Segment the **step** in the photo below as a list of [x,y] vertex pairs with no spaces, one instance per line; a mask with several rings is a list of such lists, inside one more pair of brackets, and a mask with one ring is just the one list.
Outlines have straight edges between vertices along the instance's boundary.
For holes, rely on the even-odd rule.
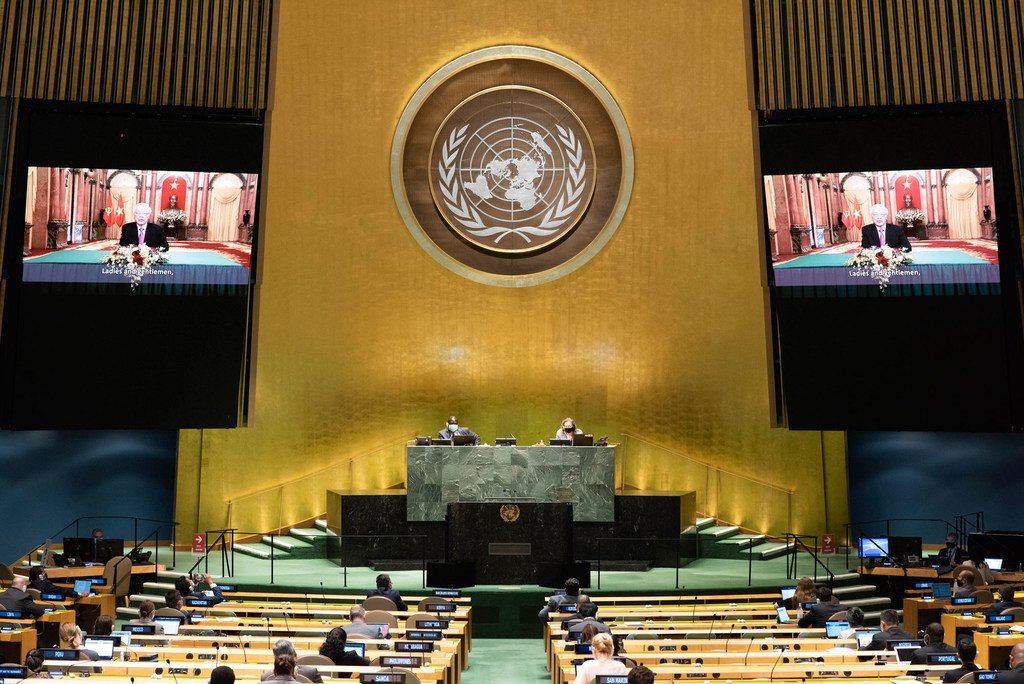
[[836,586],[836,581],[841,576],[837,575],[833,582],[833,587],[832,591],[833,595],[840,599],[842,603],[847,603],[846,597],[854,596],[862,594],[874,594],[876,587],[869,585],[857,584],[840,586]]
[[716,522],[714,518],[704,517],[698,517],[693,525],[688,526],[683,532],[685,534],[690,534],[698,532],[708,527],[713,526]]
[[873,597],[849,600],[841,600],[841,603],[849,607],[859,607],[867,613],[871,609],[880,611],[891,607],[891,603],[890,598],[874,596]]
[[265,535],[262,539],[263,545],[273,546],[277,549],[290,553],[297,551],[309,550],[313,547],[308,543],[291,536],[273,536]]
[[301,539],[306,538],[315,538],[337,536],[328,530],[312,527],[314,528],[291,528],[289,531],[290,534]]
[[[269,560],[271,557],[271,546],[262,544],[255,545],[245,544],[241,544],[235,543],[234,550],[238,553],[258,558],[264,560]],[[282,551],[274,551],[273,556],[275,560],[289,558],[289,553]]]
[[318,519],[313,522],[315,527],[322,530],[326,532],[331,532],[328,528],[328,521],[325,519]]
[[754,555],[762,560],[769,560],[783,556],[791,552],[791,547],[785,543],[781,542],[767,542],[753,547],[753,551]]
[[730,545],[741,549],[745,549],[757,543],[762,542],[766,539],[766,535],[762,534],[738,534],[725,539],[720,539],[715,543],[726,545]]
[[[860,582],[860,574],[853,572],[846,573],[836,574],[833,579],[833,585],[848,583],[852,581],[855,582]],[[874,589],[874,586],[864,585],[865,586],[869,586],[870,589]],[[833,591],[836,591],[834,587]]]
[[734,525],[732,526],[709,526],[699,530],[699,535],[704,539],[710,538],[719,541],[734,536],[740,532],[740,528]]

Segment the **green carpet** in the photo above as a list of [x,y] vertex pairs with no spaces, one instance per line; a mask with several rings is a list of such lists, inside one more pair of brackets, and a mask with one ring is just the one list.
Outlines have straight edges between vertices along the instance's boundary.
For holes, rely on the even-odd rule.
[[537,639],[475,639],[473,643],[473,649],[469,659],[469,668],[462,674],[462,684],[495,684],[503,682],[512,682],[519,684],[550,682],[551,678],[546,668],[543,640]]

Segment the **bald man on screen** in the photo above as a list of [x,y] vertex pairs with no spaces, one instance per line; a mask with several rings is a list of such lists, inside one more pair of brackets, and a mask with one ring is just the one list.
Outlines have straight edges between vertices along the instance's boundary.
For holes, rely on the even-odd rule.
[[870,212],[873,223],[862,227],[862,249],[879,248],[884,244],[894,249],[900,249],[907,252],[913,250],[903,228],[899,225],[888,223],[888,210],[883,204],[876,204],[871,207]]
[[152,209],[148,204],[139,202],[134,208],[135,222],[125,223],[122,227],[119,246],[133,246],[144,244],[152,249],[167,251],[169,247],[163,227],[158,224],[149,221],[152,215]]

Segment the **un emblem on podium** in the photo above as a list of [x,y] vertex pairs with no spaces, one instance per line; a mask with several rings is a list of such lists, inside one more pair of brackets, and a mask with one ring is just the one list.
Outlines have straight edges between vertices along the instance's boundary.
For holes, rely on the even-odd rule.
[[409,231],[423,249],[446,268],[478,282],[511,287],[541,284],[568,274],[591,260],[613,236],[627,207],[633,183],[633,154],[628,128],[612,95],[589,71],[561,55],[527,46],[501,46],[480,50],[458,58],[438,70],[419,87],[400,117],[392,147],[391,172],[396,205]]
[[505,504],[500,507],[499,514],[502,520],[507,523],[514,523],[520,518],[521,510],[519,506],[515,504]]

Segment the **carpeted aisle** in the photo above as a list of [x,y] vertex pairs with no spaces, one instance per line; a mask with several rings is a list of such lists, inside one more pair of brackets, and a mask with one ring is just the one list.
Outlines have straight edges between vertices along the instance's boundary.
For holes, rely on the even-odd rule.
[[462,684],[528,684],[550,682],[550,676],[546,669],[544,647],[541,639],[474,639],[469,661],[469,669],[463,673]]

